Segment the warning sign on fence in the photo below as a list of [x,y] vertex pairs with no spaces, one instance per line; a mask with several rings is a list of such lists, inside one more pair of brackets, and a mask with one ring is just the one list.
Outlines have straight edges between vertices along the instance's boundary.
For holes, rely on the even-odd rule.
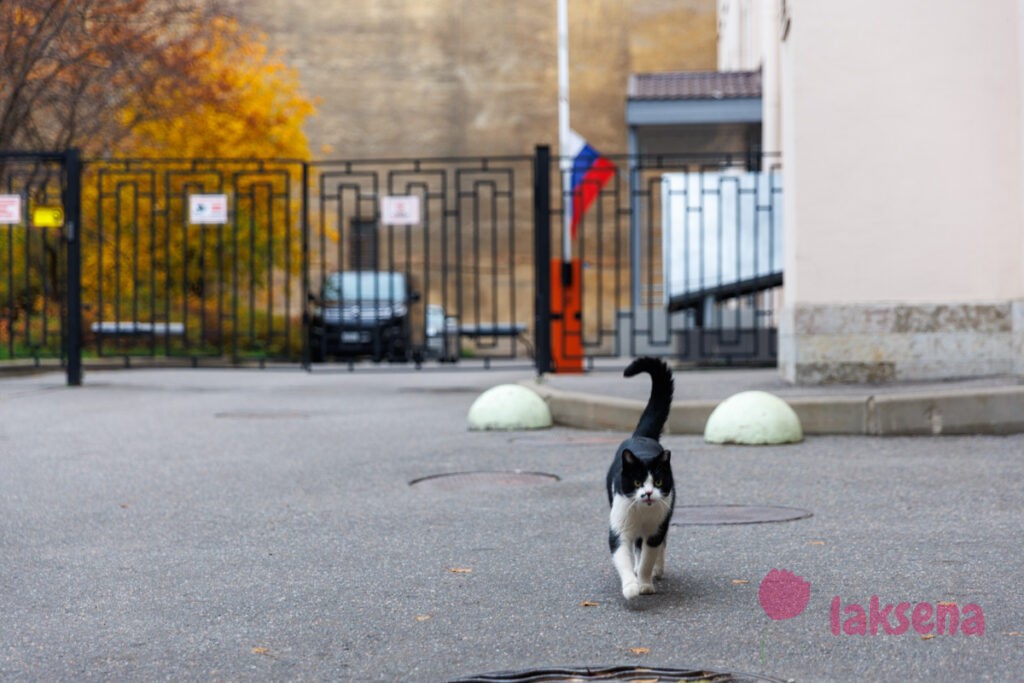
[[16,194],[0,194],[0,224],[18,224],[22,222],[22,211],[21,196]]
[[193,224],[226,224],[228,220],[227,206],[228,208],[227,194],[194,194],[189,196],[189,222]]
[[381,198],[381,222],[385,225],[418,225],[420,221],[420,197],[416,195],[406,195],[404,196],[385,196]]

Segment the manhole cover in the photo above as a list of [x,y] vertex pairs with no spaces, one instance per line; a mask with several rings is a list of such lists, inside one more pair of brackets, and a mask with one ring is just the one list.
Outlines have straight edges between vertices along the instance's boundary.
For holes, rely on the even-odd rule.
[[214,416],[218,418],[241,419],[297,419],[308,418],[311,414],[303,412],[287,410],[241,410],[239,411],[229,411],[217,413]]
[[673,514],[671,525],[711,525],[750,524],[792,521],[811,517],[813,512],[797,508],[777,506],[739,505],[708,505],[706,506],[677,506]]
[[484,487],[501,487],[537,485],[559,481],[557,475],[537,472],[509,471],[477,471],[475,472],[462,472],[433,475],[416,479],[410,482],[410,486],[415,486],[419,488],[441,491],[459,491]]
[[449,683],[528,683],[551,682],[620,681],[629,681],[633,683],[650,683],[696,681],[705,681],[709,683],[783,683],[782,679],[746,673],[728,673],[697,670],[686,670],[623,666],[602,668],[554,668],[488,673],[454,680]]

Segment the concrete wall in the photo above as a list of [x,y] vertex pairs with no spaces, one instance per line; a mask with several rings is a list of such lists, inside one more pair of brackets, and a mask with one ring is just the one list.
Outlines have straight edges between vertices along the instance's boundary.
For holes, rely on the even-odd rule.
[[786,195],[785,307],[780,332],[780,369],[787,380],[804,382],[909,379],[1024,372],[1024,153],[1022,149],[1022,17],[1020,0],[989,0],[983,3],[869,0],[853,3],[788,0],[790,28],[781,48],[782,131]]
[[[306,91],[320,99],[319,112],[306,126],[314,156],[337,158],[514,154],[531,153],[535,143],[557,144],[556,0],[289,0],[225,0],[231,9],[267,32],[270,44],[283,50],[288,61],[299,70]],[[713,69],[715,60],[715,0],[569,0],[572,126],[607,153],[622,153],[626,147],[624,116],[627,77],[633,71]]]

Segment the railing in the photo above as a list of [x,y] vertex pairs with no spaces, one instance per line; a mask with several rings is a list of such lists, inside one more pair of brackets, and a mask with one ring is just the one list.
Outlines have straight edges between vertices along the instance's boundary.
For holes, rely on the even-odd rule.
[[[779,160],[769,157],[611,157],[616,169],[581,219],[567,255],[562,231],[571,197],[563,195],[561,160],[540,146],[533,156],[351,161],[142,159],[94,160],[73,174],[64,155],[0,155],[0,195],[18,198],[17,219],[0,225],[0,358],[67,364],[72,346],[98,358],[181,360],[191,364],[343,361],[352,364],[363,357],[409,363],[520,360],[549,369],[551,349],[571,350],[584,365],[599,357],[652,354],[701,363],[774,363],[775,314],[781,299],[782,189]],[[335,274],[366,272],[401,274],[405,298],[378,306],[372,326],[346,327],[342,302],[329,301],[322,284]],[[35,207],[67,206],[79,180],[82,218],[48,229],[32,222]],[[551,313],[552,295],[576,267],[574,328]]]

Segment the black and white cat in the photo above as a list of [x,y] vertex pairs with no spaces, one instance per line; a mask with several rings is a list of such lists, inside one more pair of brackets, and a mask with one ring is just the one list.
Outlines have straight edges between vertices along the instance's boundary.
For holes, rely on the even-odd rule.
[[624,371],[624,376],[631,377],[643,372],[651,374],[652,386],[650,397],[633,434],[620,445],[607,474],[607,492],[611,508],[609,543],[614,565],[620,576],[623,596],[628,599],[655,592],[653,580],[663,577],[666,539],[675,501],[674,483],[670,463],[670,452],[662,447],[659,440],[670,410],[674,387],[671,370],[661,359],[642,357],[633,361]]

